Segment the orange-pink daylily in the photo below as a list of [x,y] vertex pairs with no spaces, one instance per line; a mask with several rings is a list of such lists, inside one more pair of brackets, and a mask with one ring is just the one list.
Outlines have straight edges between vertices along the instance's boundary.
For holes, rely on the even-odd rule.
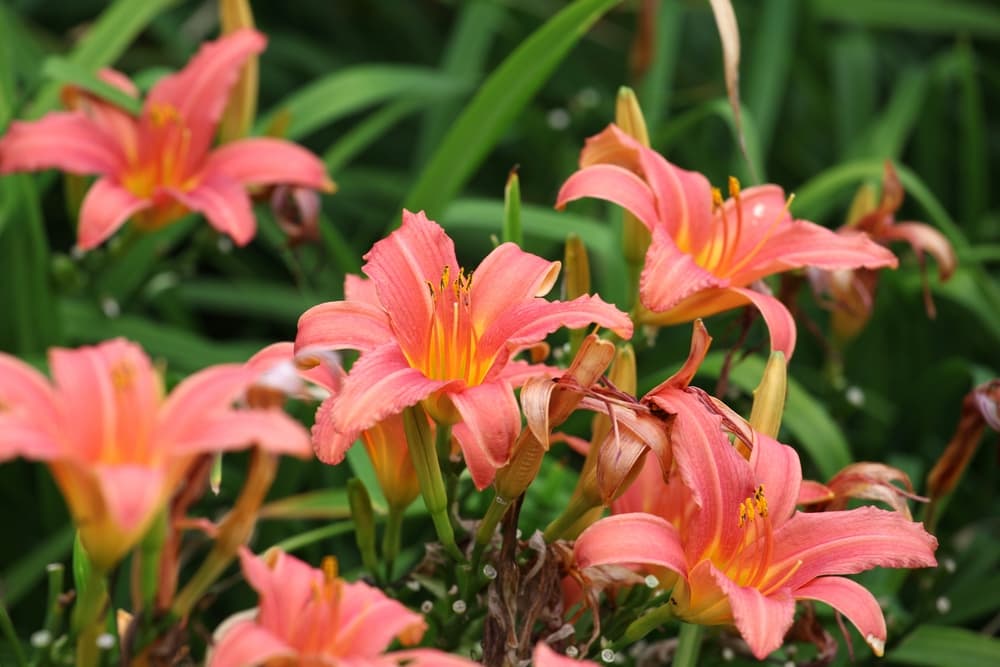
[[362,353],[351,369],[341,392],[319,408],[314,435],[321,459],[338,462],[361,432],[409,406],[421,403],[439,423],[451,425],[476,485],[483,489],[510,457],[510,447],[520,430],[520,411],[512,390],[534,375],[552,372],[547,366],[512,360],[513,354],[538,342],[560,326],[579,328],[594,322],[628,338],[633,328],[628,316],[595,296],[583,296],[568,302],[551,302],[541,298],[553,286],[560,266],[505,243],[494,249],[471,275],[458,266],[453,243],[442,228],[421,213],[404,212],[402,226],[370,249],[363,270],[370,280],[351,277],[345,285],[346,300],[317,305],[301,316],[296,344],[297,355],[309,357],[310,350],[352,348]]
[[46,462],[64,495],[88,553],[100,569],[110,568],[138,541],[199,454],[256,445],[277,452],[308,456],[310,452],[308,434],[300,424],[277,410],[235,409],[233,404],[253,382],[257,373],[246,365],[232,364],[213,366],[188,377],[165,398],[162,379],[139,345],[119,339],[77,349],[51,349],[49,359],[53,383],[22,361],[0,353],[0,460],[17,456]]
[[[53,112],[34,122],[14,122],[0,142],[0,173],[56,168],[72,173],[99,176],[82,203],[77,243],[85,250],[98,246],[130,218],[142,227],[158,228],[193,210],[202,213],[211,225],[243,246],[254,237],[256,224],[246,186],[264,184],[287,184],[330,191],[333,187],[320,160],[307,150],[289,142],[271,138],[245,138],[212,150],[212,143],[231,90],[247,58],[264,50],[266,38],[252,29],[243,29],[204,45],[184,69],[159,81],[149,92],[139,117],[93,96],[72,90],[68,100],[71,111]],[[101,77],[131,97],[137,97],[136,87],[122,74],[105,69]]]
[[[628,489],[624,503],[647,511],[621,514],[596,522],[581,535],[574,548],[580,567],[618,563],[663,567],[679,575],[670,597],[674,613],[682,620],[703,625],[734,625],[760,660],[779,647],[794,619],[795,599],[819,600],[831,605],[850,620],[877,654],[882,653],[886,636],[885,618],[875,597],[858,583],[842,576],[879,566],[900,567],[934,566],[935,538],[900,514],[871,507],[819,513],[803,513],[794,509],[802,478],[800,463],[795,451],[765,435],[752,432],[752,449],[748,460],[729,442],[724,424],[734,416],[710,400],[701,401],[693,394],[676,394],[675,401],[686,401],[690,423],[699,425],[673,437],[675,466],[667,484],[656,484],[654,474],[644,476],[642,485]],[[644,491],[654,498],[629,497]]]
[[557,195],[557,208],[582,197],[594,197],[614,202],[631,212],[652,234],[639,286],[643,322],[654,324],[681,323],[751,303],[761,311],[770,331],[772,347],[790,357],[795,343],[795,326],[786,308],[774,297],[751,287],[764,276],[809,265],[828,269],[861,267],[878,268],[897,265],[893,254],[861,234],[840,235],[812,223],[791,218],[784,192],[774,184],[741,189],[733,178],[730,182],[730,199],[724,200],[703,175],[676,167],[657,153],[643,145],[612,124],[606,130],[588,140],[580,156],[580,170],[570,176]]
[[402,643],[410,645],[420,640],[426,628],[424,619],[377,589],[362,582],[348,583],[337,576],[335,559],[326,559],[322,569],[316,569],[288,554],[276,550],[258,558],[242,547],[240,557],[244,576],[261,597],[256,613],[237,615],[217,631],[218,639],[207,662],[208,667],[392,667],[403,664],[413,667],[473,667],[477,664],[434,649],[412,649],[385,653],[391,642],[398,637]]

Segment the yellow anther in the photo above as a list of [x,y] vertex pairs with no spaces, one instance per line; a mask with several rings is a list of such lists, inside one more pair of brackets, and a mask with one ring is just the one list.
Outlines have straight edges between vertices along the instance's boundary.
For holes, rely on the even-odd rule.
[[114,364],[110,372],[112,384],[117,392],[125,391],[131,388],[134,380],[135,370],[129,362],[124,359]]
[[712,200],[714,208],[718,208],[722,207],[724,201],[721,192],[718,188],[712,187]]
[[729,192],[731,197],[738,200],[740,193],[740,184],[737,178],[733,176],[729,176],[728,182]]
[[330,585],[337,581],[339,568],[337,559],[333,556],[327,556],[323,558],[321,566],[323,572],[325,584]]
[[179,120],[180,116],[176,108],[169,104],[155,103],[150,106],[149,112],[153,122],[156,127],[162,127],[170,122]]

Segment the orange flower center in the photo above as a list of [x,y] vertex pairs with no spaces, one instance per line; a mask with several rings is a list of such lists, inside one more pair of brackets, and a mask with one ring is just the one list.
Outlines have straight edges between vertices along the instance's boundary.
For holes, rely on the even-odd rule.
[[158,187],[170,187],[185,191],[195,187],[197,179],[191,174],[192,169],[190,164],[191,132],[177,109],[170,104],[154,103],[149,106],[147,112],[150,123],[138,156],[134,159],[122,181],[123,186],[139,198],[151,199]]
[[434,309],[427,339],[428,343],[423,359],[410,362],[429,378],[437,380],[464,380],[468,386],[480,385],[493,362],[492,358],[479,358],[478,345],[480,334],[473,321],[470,294],[473,275],[467,275],[460,269],[457,277],[451,278],[449,267],[445,267],[438,286],[428,282]]

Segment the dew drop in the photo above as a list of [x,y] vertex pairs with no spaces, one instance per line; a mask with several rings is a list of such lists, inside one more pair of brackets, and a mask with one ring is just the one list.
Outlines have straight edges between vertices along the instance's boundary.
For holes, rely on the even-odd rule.
[[660,583],[657,577],[651,574],[645,577],[644,582],[647,587],[651,589],[654,589],[658,587]]
[[483,568],[483,573],[486,578],[492,580],[496,579],[498,573],[495,567],[490,564],[486,564]]
[[50,631],[43,629],[32,633],[30,640],[31,645],[36,648],[44,648],[51,644],[52,640],[52,635]]
[[565,650],[565,656],[572,658],[576,658],[579,654],[579,649],[575,646],[568,646]]
[[467,608],[465,601],[461,600],[456,600],[452,605],[453,611],[458,614],[464,614]]
[[434,606],[432,601],[426,600],[421,603],[420,608],[421,612],[425,614],[430,613],[433,609]]
[[600,655],[603,662],[609,663],[613,663],[616,657],[615,653],[612,649],[608,648],[603,650],[602,650]]
[[97,637],[95,641],[98,648],[102,650],[109,650],[115,646],[115,637],[109,633],[103,633]]
[[937,610],[940,614],[945,614],[949,612],[951,608],[951,604],[950,599],[944,596],[939,596],[935,601],[935,606]]

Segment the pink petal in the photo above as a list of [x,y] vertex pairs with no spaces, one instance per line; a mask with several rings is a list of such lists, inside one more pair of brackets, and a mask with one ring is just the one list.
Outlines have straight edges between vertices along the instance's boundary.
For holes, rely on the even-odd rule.
[[263,137],[244,139],[228,143],[210,153],[204,166],[205,174],[217,173],[245,185],[287,184],[320,190],[331,190],[332,184],[323,164],[313,153],[291,142],[279,139]]
[[797,332],[794,320],[786,307],[775,297],[747,288],[730,288],[731,292],[744,297],[759,310],[767,326],[771,340],[771,352],[779,350],[783,352],[788,361],[792,358],[796,342]]
[[534,667],[577,667],[586,666],[597,667],[597,663],[590,661],[583,660],[583,661],[568,657],[554,651],[544,642],[538,642],[535,646],[532,658]]
[[453,432],[461,447],[474,482],[481,491],[492,482],[497,469],[506,464],[509,459],[511,446],[519,434],[521,425],[520,411],[511,386],[501,381],[470,387],[458,392],[447,394],[462,417],[462,422],[455,425]]
[[856,582],[842,577],[822,577],[809,582],[795,590],[794,594],[797,599],[808,599],[817,600],[828,604],[848,618],[856,627],[877,656],[882,657],[887,633],[884,615],[878,602],[868,590]]
[[110,175],[119,173],[125,167],[125,156],[115,140],[81,112],[53,112],[36,121],[15,121],[0,141],[0,173],[6,173],[54,168],[77,174],[99,174]]
[[778,572],[798,561],[802,562],[788,584],[793,590],[819,576],[857,573],[877,566],[913,568],[935,566],[934,552],[938,541],[925,531],[922,524],[906,520],[901,514],[871,507],[863,507],[852,510],[811,513],[797,513],[775,533],[771,571]]
[[330,397],[323,402],[317,410],[311,436],[314,450],[318,458],[324,463],[332,465],[339,464],[344,458],[348,449],[357,441],[361,429],[355,429],[344,432],[338,431],[334,425],[333,412],[336,401],[336,397]]
[[557,197],[556,208],[562,209],[568,202],[585,197],[592,197],[606,200],[621,206],[630,212],[651,231],[657,228],[659,219],[655,197],[649,186],[640,178],[630,171],[618,166],[602,164],[584,168],[572,174],[562,186]]
[[126,533],[131,533],[140,529],[148,522],[166,499],[163,470],[137,465],[101,465],[94,469],[105,505],[114,523]]
[[81,249],[88,250],[96,247],[108,238],[132,216],[151,207],[153,203],[147,199],[139,199],[130,192],[108,178],[99,178],[88,191],[82,203],[78,229],[78,244]]
[[750,464],[753,468],[758,482],[764,485],[770,518],[773,528],[777,528],[794,513],[799,496],[799,491],[802,481],[801,463],[795,450],[764,434],[756,433],[750,457]]
[[228,412],[203,419],[196,433],[192,433],[182,441],[175,444],[170,451],[175,455],[180,455],[241,449],[254,445],[271,452],[307,458],[313,453],[308,432],[300,423],[278,410],[229,410]]
[[757,659],[761,660],[782,645],[785,635],[793,623],[795,602],[786,587],[766,597],[757,588],[740,586],[731,580],[713,566],[710,570],[716,582],[728,598],[733,615],[735,625]]
[[[41,423],[26,415],[21,417],[0,413],[0,462],[19,456],[32,460],[47,461],[59,458],[65,454],[59,436],[49,424]],[[54,422],[51,426],[57,426],[59,422]]]
[[801,505],[810,505],[825,502],[834,499],[835,495],[834,491],[825,485],[812,480],[803,480],[799,490],[799,495],[796,504]]
[[661,227],[654,230],[651,244],[646,256],[645,264],[640,279],[640,297],[643,305],[650,310],[656,312],[668,311],[691,295],[715,287],[726,287],[730,282],[714,275],[697,264],[691,255],[681,251],[666,229]]
[[380,302],[388,316],[401,347],[412,357],[422,357],[427,347],[426,341],[433,312],[433,306],[428,284],[437,288],[446,274],[450,282],[459,278],[459,269],[453,243],[440,226],[429,220],[423,212],[414,214],[404,210],[402,226],[384,239],[376,243],[364,257],[366,261],[363,270],[374,282]]
[[[54,393],[47,379],[42,374],[16,357],[0,353],[0,426],[0,460],[22,455],[34,459],[48,459],[58,455],[59,451],[56,436],[61,417]],[[12,432],[15,428],[20,432],[16,435]]]
[[387,597],[378,589],[361,582],[351,583],[344,582],[342,586],[338,620],[337,646],[332,652],[346,656],[373,657],[383,653],[395,638],[401,636],[407,639],[419,639],[427,626],[422,616],[409,610],[399,602]]
[[157,436],[164,442],[181,443],[188,439],[197,439],[204,424],[213,418],[227,413],[236,399],[243,395],[256,378],[255,369],[237,364],[225,364],[210,367],[191,375],[176,386],[162,406],[158,417]]
[[388,653],[386,657],[392,659],[395,664],[406,665],[406,667],[480,667],[480,664],[436,649],[419,648]]
[[258,625],[273,633],[276,638],[291,643],[301,625],[311,620],[302,616],[302,612],[312,601],[316,592],[317,580],[322,581],[322,573],[300,560],[279,550],[270,562],[254,555],[242,545],[239,551],[241,568],[247,581],[259,594]]
[[513,360],[508,362],[494,374],[488,375],[491,381],[503,380],[516,388],[522,386],[531,378],[540,377],[554,378],[560,376],[565,370],[542,364],[533,364],[519,360]]
[[470,297],[475,327],[481,331],[506,311],[531,298],[544,296],[551,288],[557,278],[560,266],[559,262],[550,262],[530,253],[526,253],[513,243],[504,243],[493,250],[481,263],[473,275]]
[[356,275],[350,274],[345,276],[344,289],[345,301],[359,303],[372,306],[381,309],[376,287],[374,282]]
[[246,667],[265,663],[270,660],[283,658],[294,659],[298,656],[298,652],[268,630],[251,621],[244,621],[234,625],[222,635],[217,644],[212,648],[211,657],[207,667]]
[[575,559],[581,568],[611,564],[645,564],[665,567],[684,576],[687,572],[687,560],[676,528],[660,517],[648,514],[636,513],[616,515],[602,519],[587,528],[578,538],[574,547]]
[[122,339],[117,339],[73,350],[58,348],[50,350],[50,366],[66,422],[73,426],[69,435],[73,444],[69,455],[81,461],[149,464],[158,457],[152,442],[155,420],[162,394],[162,385],[148,358],[139,346]]
[[399,413],[406,407],[414,405],[436,391],[446,389],[451,383],[447,381],[430,380],[419,371],[410,367],[401,350],[392,342],[363,354],[354,364],[333,407],[333,424],[340,431],[349,432],[366,430],[389,415]]
[[954,250],[947,238],[936,229],[926,224],[909,222],[904,222],[888,226],[880,237],[887,240],[902,240],[908,242],[920,260],[924,252],[930,254],[937,262],[940,281],[945,281],[949,279],[957,266],[957,258]]
[[683,389],[689,386],[704,360],[712,342],[712,338],[701,320],[696,320],[693,325],[692,338],[688,356],[681,368],[662,383],[647,393],[654,395],[667,388]]
[[211,225],[222,233],[230,236],[236,245],[243,246],[250,242],[256,233],[256,221],[252,211],[250,200],[243,186],[236,181],[217,173],[208,174],[192,190],[184,191],[174,188],[163,188],[164,191],[187,208],[202,213]]
[[144,123],[149,123],[149,109],[155,105],[172,107],[178,112],[190,132],[191,152],[196,155],[203,155],[213,139],[217,124],[227,104],[231,88],[236,82],[243,65],[249,57],[263,51],[266,45],[265,36],[251,29],[241,29],[214,41],[205,43],[181,71],[163,78],[154,85],[149,94],[144,109]]
[[297,351],[312,349],[328,350],[351,349],[366,352],[395,339],[395,334],[384,311],[376,306],[361,302],[349,301],[338,301],[319,304],[309,309],[299,319],[295,347]]
[[626,314],[613,305],[605,302],[598,296],[585,295],[568,302],[552,302],[539,298],[523,302],[499,315],[489,328],[484,331],[478,346],[479,354],[487,354],[504,346],[513,350],[539,342],[549,334],[561,327],[582,328],[594,324],[610,329],[623,338],[630,338],[633,330],[632,322]]

